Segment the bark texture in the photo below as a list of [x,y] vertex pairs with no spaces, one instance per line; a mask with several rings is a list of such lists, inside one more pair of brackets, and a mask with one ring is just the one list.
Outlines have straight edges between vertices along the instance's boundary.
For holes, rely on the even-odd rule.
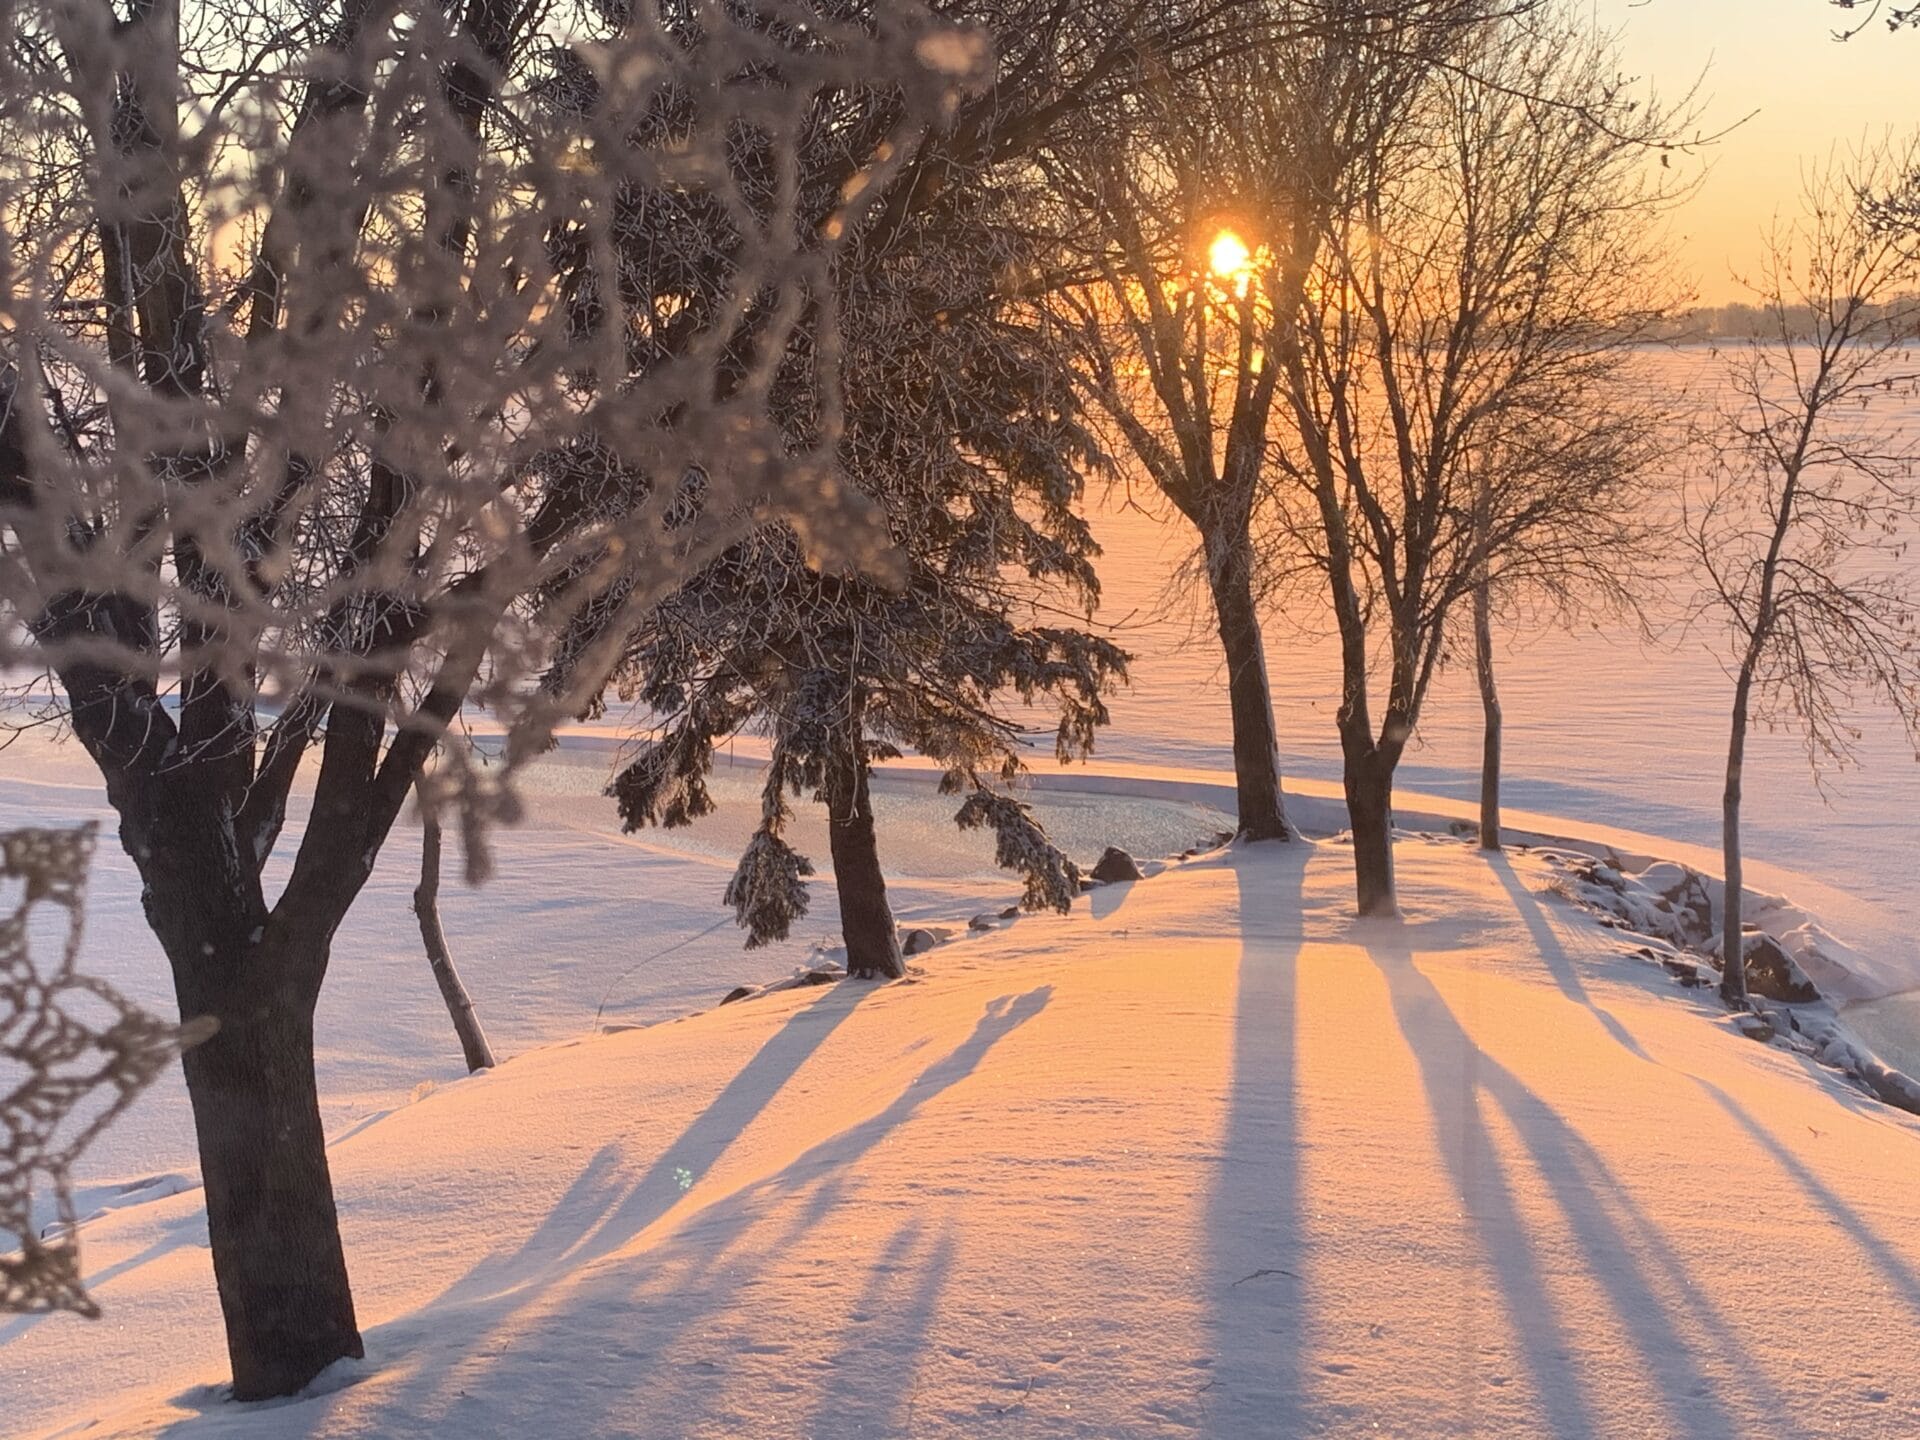
[[225,1323],[235,1399],[252,1400],[294,1393],[336,1360],[364,1354],[342,1247],[318,1102],[313,1057],[313,1014],[337,919],[317,907],[297,906],[266,914],[255,869],[235,839],[225,797],[215,788],[162,772],[158,776],[118,774],[110,786],[122,817],[122,841],[142,872],[147,917],[171,964],[182,1020],[210,1017],[218,1027],[210,1038],[186,1051],[181,1060],[195,1123],[216,1283]]
[[1483,710],[1483,754],[1481,774],[1479,816],[1479,845],[1484,852],[1502,850],[1500,797],[1503,733],[1503,720],[1496,679],[1492,648],[1490,587],[1483,581],[1475,589],[1473,609],[1476,678]]
[[316,1089],[311,1009],[290,1002],[263,1006],[250,1015],[226,1014],[215,1037],[187,1052],[183,1061],[195,1118],[217,1287],[225,1320],[235,1400],[253,1400],[292,1394],[335,1360],[363,1355],[340,1237]]
[[1721,995],[1729,1005],[1744,1009],[1748,1003],[1744,955],[1743,900],[1743,862],[1740,827],[1744,754],[1752,680],[1752,665],[1745,665],[1737,678],[1723,796],[1723,845],[1724,893],[1722,913],[1722,972]]
[[856,739],[827,767],[827,793],[830,847],[850,977],[892,979],[905,975],[903,955],[878,856],[875,821],[869,787],[870,764],[863,744]]
[[1394,768],[1392,761],[1375,751],[1365,756],[1348,758],[1342,773],[1352,835],[1358,913],[1364,917],[1395,917],[1399,915],[1393,865],[1391,796]]
[[1246,840],[1291,839],[1284,809],[1275,723],[1260,626],[1252,588],[1252,560],[1250,544],[1231,539],[1209,542],[1209,583],[1227,667],[1236,784],[1238,837]]

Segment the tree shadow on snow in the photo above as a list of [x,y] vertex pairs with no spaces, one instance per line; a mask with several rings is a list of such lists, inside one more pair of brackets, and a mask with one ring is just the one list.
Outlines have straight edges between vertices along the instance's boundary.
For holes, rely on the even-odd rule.
[[[1508,1165],[1525,1165],[1543,1184],[1563,1220],[1579,1266],[1598,1286],[1636,1355],[1631,1369],[1650,1380],[1666,1412],[1665,1433],[1707,1440],[1744,1433],[1752,1420],[1786,1415],[1782,1399],[1721,1314],[1696,1286],[1655,1219],[1635,1201],[1594,1147],[1547,1103],[1472,1040],[1432,981],[1418,968],[1407,937],[1384,925],[1365,940],[1367,952],[1386,982],[1397,1023],[1421,1073],[1435,1138],[1478,1250],[1494,1277],[1512,1334],[1530,1370],[1550,1434],[1574,1438],[1596,1435],[1592,1381],[1581,1374],[1578,1335],[1557,1308],[1546,1280],[1567,1258],[1521,1214]],[[1491,1099],[1518,1138],[1524,1154],[1509,1162],[1501,1157],[1482,1106]],[[1462,1388],[1481,1385],[1473,1357],[1462,1355]],[[1477,1391],[1462,1394],[1470,1415]]]
[[[1714,1083],[1691,1074],[1687,1077],[1716,1103],[1854,1242],[1916,1317],[1920,1319],[1920,1277],[1906,1264],[1896,1249],[1744,1107]],[[1504,855],[1487,857],[1513,901],[1558,986],[1570,997],[1593,1012],[1610,1034],[1638,1058],[1654,1063],[1620,1021],[1591,998],[1537,898],[1523,884]],[[1832,1089],[1832,1072],[1824,1071],[1805,1056],[1797,1056],[1812,1077],[1825,1088]],[[1858,1113],[1873,1114],[1872,1104],[1843,1092],[1839,1098]]]
[[1242,937],[1233,1014],[1231,1069],[1219,1168],[1206,1208],[1211,1377],[1197,1396],[1203,1433],[1243,1437],[1282,1437],[1303,1433],[1300,1419],[1308,1407],[1302,1359],[1309,1320],[1299,1166],[1300,1129],[1296,1071],[1297,985],[1304,873],[1314,847],[1297,844],[1259,846],[1257,866],[1244,856],[1233,856]]
[[1920,1320],[1920,1276],[1908,1266],[1898,1251],[1883,1238],[1861,1214],[1830,1188],[1772,1132],[1722,1088],[1699,1076],[1689,1077],[1798,1185],[1810,1201],[1826,1212],[1834,1224],[1848,1235],[1918,1320]]
[[1638,1059],[1656,1064],[1620,1020],[1597,1003],[1587,991],[1572,960],[1538,900],[1514,872],[1507,856],[1499,853],[1489,854],[1481,853],[1510,897],[1549,973],[1563,994],[1591,1012],[1612,1037]]
[[[697,1412],[724,1422],[728,1373],[762,1364],[783,1368],[778,1384],[799,1406],[814,1394],[820,1435],[850,1433],[840,1419],[854,1414],[888,1434],[914,1403],[914,1368],[900,1351],[930,1324],[953,1261],[951,1238],[924,1236],[925,1216],[888,1207],[871,1211],[860,1262],[797,1259],[807,1237],[838,1207],[861,1203],[857,1162],[910,1121],[924,1105],[972,1073],[996,1043],[1047,1006],[1051,986],[991,1001],[967,1039],[917,1074],[882,1111],[823,1140],[772,1174],[697,1209],[657,1249],[592,1268],[671,1209],[825,1037],[820,1023],[839,1024],[866,986],[840,1006],[818,1002],[793,1017],[623,1199],[607,1197],[603,1166],[590,1164],[570,1194],[572,1245],[537,1233],[515,1254],[545,1267],[540,1279],[491,1300],[470,1276],[431,1305],[369,1335],[369,1351],[409,1371],[380,1403],[380,1415],[403,1429],[460,1425],[463,1417],[495,1430],[538,1415],[549,1386],[566,1385],[566,1423],[597,1435],[651,1435],[669,1417]],[[550,1356],[559,1348],[579,1357],[565,1375],[493,1370],[498,1356]],[[835,1335],[840,1355],[820,1358],[822,1310],[842,1301],[846,1318]],[[811,1041],[797,1039],[796,1023],[816,1014]],[[803,1316],[788,1324],[797,1287],[815,1291],[797,1302]],[[488,1267],[495,1278],[519,1273],[510,1260]],[[806,1373],[826,1365],[833,1373],[811,1386]],[[531,1303],[550,1292],[565,1298],[550,1308]],[[323,1429],[327,1410],[316,1406],[308,1423]],[[786,1272],[810,1263],[817,1267],[802,1279]],[[469,1327],[455,1318],[468,1309],[478,1323]],[[437,1365],[451,1350],[460,1367]]]
[[[470,1301],[527,1282],[546,1270],[562,1271],[615,1250],[666,1214],[684,1195],[691,1179],[704,1175],[833,1033],[875,989],[871,984],[851,983],[824,989],[816,999],[794,1011],[682,1134],[662,1151],[640,1182],[622,1194],[619,1172],[622,1147],[610,1144],[596,1154],[536,1230],[514,1249],[500,1251],[484,1259],[434,1303]],[[645,1094],[635,1094],[635,1106],[645,1105]]]

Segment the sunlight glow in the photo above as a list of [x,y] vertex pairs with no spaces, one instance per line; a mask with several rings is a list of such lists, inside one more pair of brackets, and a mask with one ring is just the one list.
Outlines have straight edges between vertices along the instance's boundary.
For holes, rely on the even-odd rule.
[[1224,279],[1243,278],[1249,270],[1252,257],[1249,247],[1236,232],[1230,229],[1222,229],[1212,241],[1208,251],[1210,269],[1215,276]]

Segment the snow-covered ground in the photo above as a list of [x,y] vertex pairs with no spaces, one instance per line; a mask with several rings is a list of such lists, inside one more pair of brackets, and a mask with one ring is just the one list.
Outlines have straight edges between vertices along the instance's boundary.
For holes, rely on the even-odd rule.
[[238,1409],[218,1399],[223,1360],[198,1197],[190,1193],[122,1209],[88,1227],[86,1245],[107,1319],[0,1322],[0,1413],[9,1432],[173,1436],[1272,1436],[1908,1436],[1920,1429],[1920,1123],[1863,1099],[1827,1071],[1734,1035],[1716,1005],[1680,990],[1584,913],[1545,893],[1545,863],[1416,838],[1401,849],[1404,924],[1349,918],[1349,855],[1337,845],[1258,846],[1094,893],[1072,918],[1030,917],[934,950],[907,983],[792,990],[671,1023],[546,1047],[436,1091],[335,1142],[333,1159],[369,1354],[294,1403]]
[[[500,843],[494,880],[442,894],[446,929],[505,1066],[467,1081],[409,912],[418,834],[403,824],[339,937],[318,1020],[320,1083],[372,1357],[326,1398],[238,1416],[214,1403],[221,1362],[184,1092],[171,1073],[104,1137],[83,1168],[86,1255],[108,1319],[0,1320],[0,1435],[121,1415],[99,1430],[314,1434],[938,1435],[977,1426],[1013,1434],[1126,1434],[1905,1435],[1920,1430],[1918,1130],[1810,1060],[1732,1037],[1719,1011],[1552,898],[1537,859],[1500,869],[1459,846],[1411,839],[1401,847],[1409,923],[1369,929],[1347,921],[1347,856],[1327,845],[1197,862],[1130,888],[1096,891],[1073,919],[1032,918],[930,953],[907,985],[796,991],[701,1015],[734,984],[783,976],[837,937],[830,875],[792,942],[748,955],[718,897],[758,809],[751,745],[717,775],[721,811],[688,831],[623,836],[602,789],[614,757],[609,732],[584,729],[529,774],[528,821]],[[1713,870],[1725,685],[1696,643],[1660,648],[1597,631],[1517,638],[1504,663],[1513,828]],[[1176,854],[1228,825],[1227,716],[1215,644],[1165,593],[1186,538],[1109,502],[1100,518],[1109,619],[1137,660],[1092,769],[1037,767],[1032,796],[1054,834],[1083,861],[1115,842],[1143,856]],[[1920,772],[1889,716],[1860,716],[1868,770],[1815,789],[1790,735],[1761,736],[1749,768],[1750,883],[1792,902],[1850,948],[1829,992],[1884,1059],[1920,1074],[1920,891],[1912,877]],[[94,772],[75,750],[30,733],[0,752],[0,826],[102,820],[84,963],[163,1013],[172,994]],[[901,921],[959,927],[1018,893],[909,764],[878,784],[882,847]],[[1309,609],[1269,628],[1270,665],[1296,817],[1323,834],[1339,828],[1331,701],[1337,664]],[[1443,675],[1402,779],[1401,824],[1436,830],[1467,814],[1478,752],[1477,703],[1463,677]],[[800,843],[826,868],[819,816],[803,813]]]
[[[720,897],[758,813],[758,782],[750,765],[720,767],[713,788],[721,810],[690,830],[622,835],[612,802],[601,796],[615,753],[599,736],[585,733],[534,768],[525,787],[527,820],[497,844],[495,876],[478,889],[460,885],[454,858],[440,904],[451,946],[499,1055],[576,1038],[602,1024],[652,1023],[709,1008],[739,982],[775,979],[806,963],[814,947],[838,944],[837,900],[828,874],[815,882],[811,912],[788,943],[749,953]],[[321,1100],[329,1133],[338,1133],[406,1100],[416,1088],[458,1078],[465,1069],[421,946],[410,900],[419,861],[419,831],[403,822],[383,851],[375,875],[337,937],[316,1024]],[[101,830],[88,901],[82,963],[161,1015],[174,1013],[168,967],[141,913],[139,876],[118,845],[114,818],[85,753],[30,730],[0,753],[0,828],[97,820]],[[936,802],[922,780],[876,786],[884,856],[912,866],[891,890],[902,922],[952,923],[1018,899],[1019,883],[992,865],[991,839],[949,824],[953,802]],[[1211,840],[1230,819],[1193,800],[1062,794],[1043,803],[1048,824],[1074,852],[1089,858],[1114,841],[1153,856]],[[191,1119],[178,1070],[169,1070],[88,1153],[81,1173],[90,1184],[107,1186],[196,1168]],[[795,840],[827,870],[826,826],[815,806],[798,816]],[[296,847],[307,793],[303,785],[278,858],[282,868]]]

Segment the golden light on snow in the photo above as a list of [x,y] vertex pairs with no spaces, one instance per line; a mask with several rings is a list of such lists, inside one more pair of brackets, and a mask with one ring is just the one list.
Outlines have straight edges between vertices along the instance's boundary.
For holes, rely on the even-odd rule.
[[1250,269],[1252,254],[1246,242],[1231,228],[1222,228],[1211,242],[1208,253],[1209,267],[1215,276],[1224,279],[1243,278]]

